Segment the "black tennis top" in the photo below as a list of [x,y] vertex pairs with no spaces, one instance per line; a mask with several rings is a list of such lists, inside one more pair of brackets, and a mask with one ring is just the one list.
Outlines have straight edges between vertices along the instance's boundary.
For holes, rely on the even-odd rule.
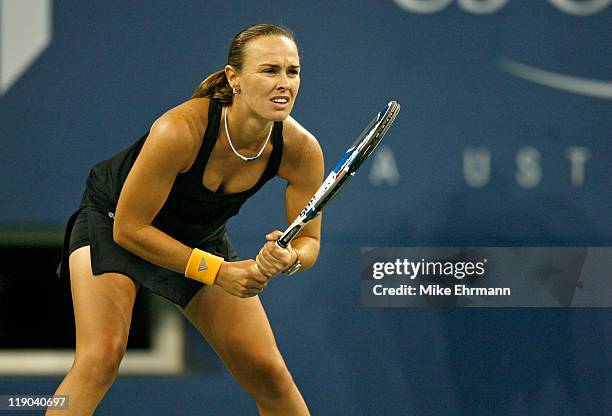
[[[276,176],[281,161],[283,145],[282,122],[275,122],[272,133],[272,140],[273,149],[266,168],[259,180],[251,189],[242,192],[227,194],[210,191],[202,183],[205,168],[218,136],[223,104],[216,100],[211,100],[209,107],[208,124],[198,155],[189,171],[179,174],[164,205],[154,220],[153,225],[180,241],[191,246],[195,245],[205,237],[219,234],[224,231],[227,220],[237,214],[246,200],[254,194],[268,181]],[[88,180],[88,186],[100,191],[89,194],[97,200],[91,202],[105,212],[114,212],[123,185],[148,135],[148,132],[132,146],[113,157],[94,166]]]
[[[68,259],[72,232],[79,217],[87,219],[79,224],[87,229],[77,230],[80,236],[87,235],[86,239],[77,243],[90,246],[92,272],[95,276],[110,272],[116,272],[128,276],[148,289],[184,307],[202,287],[203,283],[187,278],[180,273],[155,265],[117,245],[113,238],[113,228],[114,214],[122,187],[147,137],[147,133],[130,147],[111,158],[96,165],[91,169],[79,208],[69,219],[66,227],[62,257],[56,273],[61,277],[69,277]],[[265,170],[258,182],[250,189],[243,192],[226,194],[211,191],[202,184],[205,168],[218,136],[222,107],[220,102],[212,99],[209,108],[208,124],[197,157],[189,171],[178,174],[165,203],[153,221],[153,225],[184,244],[204,250],[233,261],[239,259],[228,238],[225,226],[228,219],[237,214],[244,202],[261,188],[265,183],[276,175],[281,161],[283,145],[282,122],[274,122],[272,134],[272,152]]]

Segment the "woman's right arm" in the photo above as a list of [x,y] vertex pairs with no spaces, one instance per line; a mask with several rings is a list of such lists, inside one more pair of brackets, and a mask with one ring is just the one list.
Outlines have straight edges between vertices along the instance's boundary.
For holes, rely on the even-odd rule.
[[137,159],[130,171],[120,194],[114,220],[113,237],[116,243],[131,252],[157,265],[182,273],[191,253],[191,249],[150,224],[161,209],[167,198],[178,174],[186,169],[195,146],[191,129],[187,122],[181,118],[164,115],[154,123]]
[[[171,111],[154,123],[146,140],[126,180],[121,192],[115,214],[113,233],[114,241],[120,246],[154,264],[184,274],[193,249],[185,245],[152,225],[154,219],[165,203],[178,174],[187,171],[199,146],[199,138],[203,133],[201,127],[184,116],[176,115]],[[216,283],[232,294],[239,296],[252,296],[260,291],[268,280],[253,266],[254,260],[233,263],[223,262],[217,276]]]

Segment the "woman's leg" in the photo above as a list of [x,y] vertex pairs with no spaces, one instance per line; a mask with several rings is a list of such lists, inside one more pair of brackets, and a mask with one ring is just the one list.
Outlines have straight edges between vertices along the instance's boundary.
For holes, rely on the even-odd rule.
[[91,415],[115,379],[118,369],[126,348],[132,313],[132,309],[138,288],[136,283],[126,276],[116,273],[110,273],[94,276],[91,269],[90,248],[86,246],[76,250],[70,255],[70,265],[71,285],[76,327],[76,355],[72,367],[54,394],[68,396],[69,410],[48,411],[46,415]]
[[230,295],[218,286],[214,286],[201,289],[182,312],[204,336],[223,361],[229,370],[239,383],[256,401],[260,414],[265,416],[278,415],[310,415],[307,407],[285,364],[276,344],[273,333],[262,305],[258,297],[240,298]]

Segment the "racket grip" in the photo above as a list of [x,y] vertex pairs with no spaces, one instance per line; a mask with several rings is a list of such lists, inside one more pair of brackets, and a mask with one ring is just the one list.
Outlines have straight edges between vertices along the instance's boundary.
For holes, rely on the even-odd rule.
[[299,224],[299,223],[292,226],[284,232],[280,238],[276,241],[276,245],[281,248],[287,248],[290,243],[294,237],[295,237],[302,227],[302,224]]

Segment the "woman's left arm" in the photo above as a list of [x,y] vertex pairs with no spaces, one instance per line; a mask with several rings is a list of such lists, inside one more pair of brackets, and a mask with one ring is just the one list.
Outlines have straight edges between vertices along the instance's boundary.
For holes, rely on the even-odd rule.
[[[316,138],[296,123],[287,131],[282,161],[279,171],[278,176],[286,180],[285,203],[288,225],[296,218],[312,197],[322,183],[324,170],[324,163],[322,151]],[[262,248],[256,260],[260,271],[267,276],[273,276],[283,272],[293,265],[299,259],[303,270],[312,266],[318,257],[320,245],[321,225],[321,215],[309,222],[293,240],[287,249],[283,249],[276,246],[275,241],[281,236],[282,232],[277,230],[265,236],[267,241]]]

